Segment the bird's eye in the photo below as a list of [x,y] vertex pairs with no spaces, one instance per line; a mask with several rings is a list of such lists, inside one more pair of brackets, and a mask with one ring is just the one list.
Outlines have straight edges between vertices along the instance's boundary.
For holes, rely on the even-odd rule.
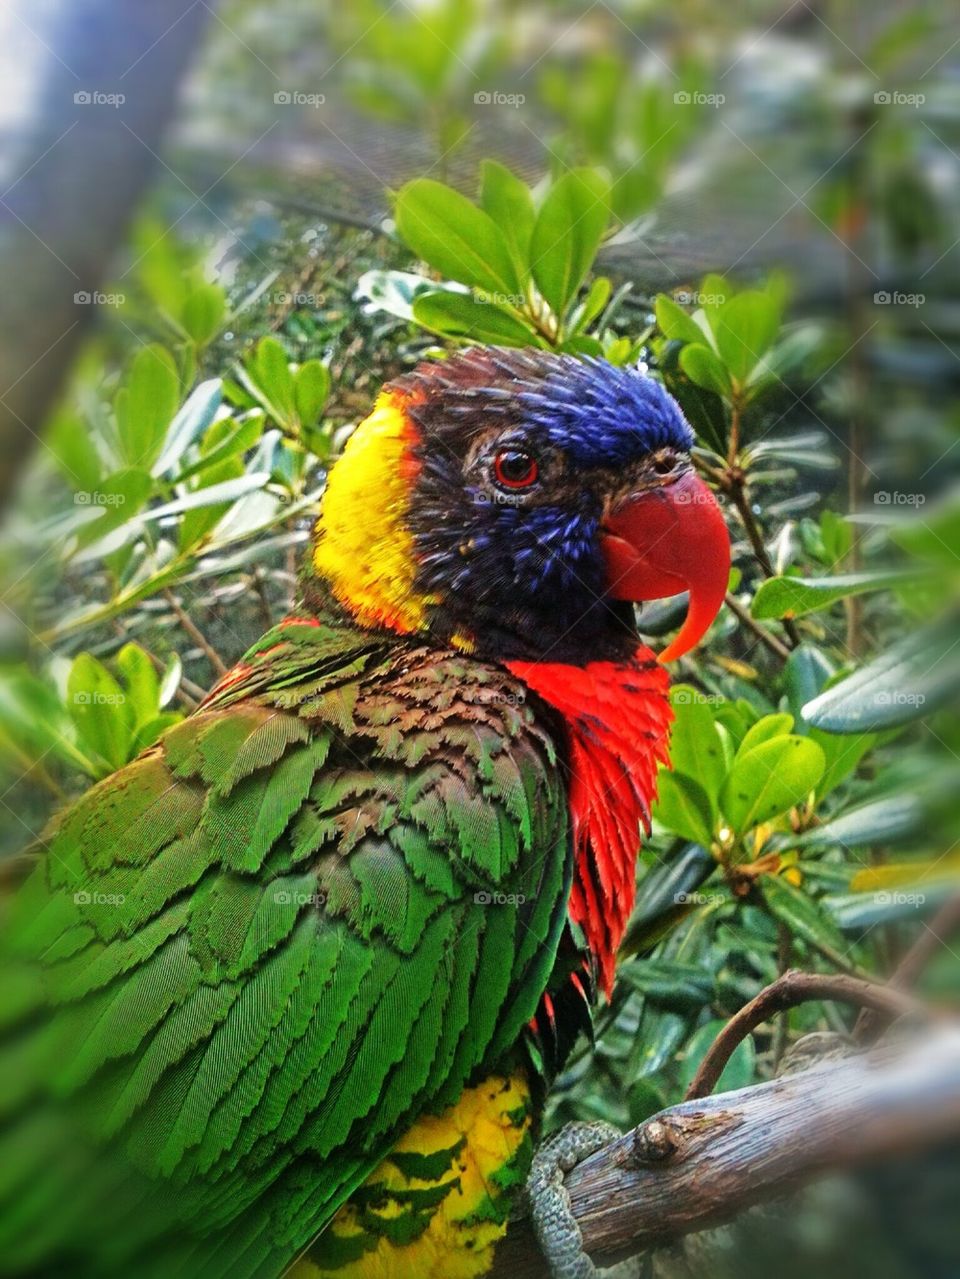
[[493,466],[494,477],[501,486],[514,490],[528,488],[535,484],[539,475],[539,467],[536,459],[529,453],[521,449],[503,449],[495,455]]
[[670,454],[660,454],[653,459],[652,467],[655,473],[662,475],[670,474],[675,469],[676,463],[676,459],[674,455]]

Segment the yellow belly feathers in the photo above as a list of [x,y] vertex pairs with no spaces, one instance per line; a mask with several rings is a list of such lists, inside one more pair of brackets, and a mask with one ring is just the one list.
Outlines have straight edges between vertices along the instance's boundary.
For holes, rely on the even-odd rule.
[[485,1274],[492,1264],[494,1245],[504,1235],[511,1203],[528,1170],[532,1149],[529,1087],[520,1075],[491,1077],[464,1092],[457,1103],[438,1116],[423,1116],[337,1214],[325,1232],[290,1273],[294,1279],[470,1279]]

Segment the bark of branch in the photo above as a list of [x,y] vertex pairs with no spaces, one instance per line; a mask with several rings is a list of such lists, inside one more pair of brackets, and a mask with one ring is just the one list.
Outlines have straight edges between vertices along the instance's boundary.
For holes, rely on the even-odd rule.
[[[581,1227],[586,1251],[600,1267],[643,1250],[673,1243],[686,1235],[726,1223],[747,1209],[797,1188],[824,1173],[851,1169],[879,1159],[911,1154],[960,1137],[960,1027],[940,1024],[915,1043],[887,1043],[875,1049],[733,1093],[684,1102],[660,1113],[578,1166],[567,1178],[573,1211]],[[515,1222],[497,1255],[493,1279],[548,1279],[546,1268],[528,1224]]]

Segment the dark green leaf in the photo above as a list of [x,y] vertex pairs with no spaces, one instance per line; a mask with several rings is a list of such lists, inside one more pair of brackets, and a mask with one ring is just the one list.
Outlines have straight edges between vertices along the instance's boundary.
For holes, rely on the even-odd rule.
[[694,843],[709,846],[713,832],[713,824],[710,800],[700,783],[690,777],[661,769],[658,779],[658,800],[653,810],[655,819],[672,832]]
[[803,718],[809,724],[828,732],[848,734],[887,729],[916,721],[943,704],[960,689],[960,653],[956,646],[956,624],[951,618],[944,623],[924,628],[900,641],[856,673],[827,689],[803,708]]
[[804,579],[786,576],[772,578],[762,583],[755,594],[751,607],[751,614],[759,620],[801,616],[828,607],[842,599],[878,590],[888,589],[916,580],[916,573],[863,573],[832,576],[815,579]]
[[833,920],[810,896],[787,882],[782,876],[764,875],[759,881],[761,892],[771,912],[786,925],[792,934],[812,945],[830,952],[842,952],[844,948],[843,937]]

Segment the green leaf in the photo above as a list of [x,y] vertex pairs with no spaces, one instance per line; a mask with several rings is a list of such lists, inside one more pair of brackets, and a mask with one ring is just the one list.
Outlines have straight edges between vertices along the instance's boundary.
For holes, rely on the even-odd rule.
[[658,1006],[668,1010],[683,1013],[697,1012],[712,1001],[715,989],[714,975],[701,965],[660,958],[647,958],[642,960],[629,962],[618,969],[618,980],[624,980],[633,989]]
[[326,366],[320,360],[312,359],[301,364],[294,378],[294,398],[297,417],[302,425],[311,426],[317,422],[326,404],[330,390],[330,375]]
[[[381,310],[408,322],[414,322],[413,304],[415,299],[422,294],[437,291],[441,286],[421,275],[408,272],[389,270],[372,270],[363,274],[357,282],[355,296],[361,300],[366,300],[365,310]],[[466,295],[466,290],[460,285],[445,289]]]
[[252,384],[250,388],[276,423],[290,428],[295,411],[295,396],[293,375],[290,369],[287,352],[279,340],[270,335],[261,339],[252,358],[246,362],[246,372]]
[[[100,543],[106,536],[131,522],[131,537],[133,528],[138,528],[137,515],[141,512],[151,493],[153,487],[150,476],[141,470],[129,469],[117,472],[104,479],[92,493],[79,493],[75,495],[75,503],[82,506],[93,505],[102,512],[98,518],[85,525],[78,533],[78,547],[87,548]],[[112,548],[123,545],[127,539],[120,537]],[[85,558],[82,554],[73,558],[78,564]]]
[[522,347],[543,344],[533,330],[521,320],[495,303],[444,291],[420,295],[413,304],[414,318],[425,327],[445,336],[463,338],[476,342]]
[[803,719],[810,725],[831,733],[850,734],[894,728],[915,721],[932,712],[955,695],[960,687],[960,653],[956,645],[956,624],[953,618],[907,636],[853,675],[830,687],[803,707]]
[[793,716],[788,713],[779,713],[760,717],[748,730],[744,736],[738,748],[737,755],[741,755],[767,741],[789,734],[793,728],[794,723]]
[[821,650],[813,645],[805,643],[791,651],[784,668],[784,681],[788,705],[799,733],[808,731],[800,716],[804,705],[819,693],[835,671],[834,666]]
[[198,347],[205,347],[218,332],[224,321],[227,310],[226,295],[222,287],[216,284],[203,282],[194,287],[185,302],[181,315],[181,321],[184,329]]
[[[731,1055],[718,1081],[715,1092],[728,1092],[747,1087],[754,1082],[756,1070],[756,1051],[752,1038],[747,1037],[738,1044]],[[680,1066],[679,1082],[682,1092],[686,1091],[716,1038],[727,1024],[721,1019],[713,1019],[698,1028],[687,1044]]]
[[574,169],[567,172],[552,185],[538,213],[533,231],[530,252],[533,275],[539,290],[557,316],[562,316],[576,295],[594,260],[609,219],[609,185],[599,174],[589,169]]
[[170,353],[162,346],[151,344],[140,349],[134,358],[125,382],[116,395],[114,402],[120,457],[128,466],[149,470],[161,450],[167,431],[179,404],[179,380],[175,363]]
[[718,356],[704,344],[691,342],[682,349],[679,356],[679,365],[688,378],[698,386],[722,397],[729,397],[732,388],[728,372]]
[[824,774],[816,788],[816,800],[817,804],[856,769],[861,759],[877,744],[878,738],[876,734],[834,735],[812,728],[808,730],[810,738],[819,744],[824,753],[827,763]]
[[105,765],[103,772],[112,771],[122,766],[129,759],[133,732],[133,713],[125,693],[105,667],[88,653],[81,653],[74,660],[67,679],[67,710],[76,727],[81,746]]
[[685,343],[702,343],[704,335],[694,320],[679,304],[666,294],[659,294],[656,299],[655,309],[658,326],[663,334],[670,340],[681,341]]
[[178,655],[174,654],[170,659],[162,677],[158,693],[158,705],[162,709],[171,701],[180,685],[182,677],[182,663]]
[[598,318],[610,299],[612,288],[610,279],[604,276],[598,276],[593,280],[583,301],[575,310],[570,319],[570,329],[572,334],[579,335],[584,333]]
[[886,844],[909,835],[921,825],[925,809],[914,794],[899,794],[862,804],[821,825],[806,831],[803,835],[791,838],[790,847],[860,847],[871,844]]
[[492,159],[482,161],[481,170],[480,201],[482,208],[505,235],[520,278],[524,279],[529,272],[530,246],[536,214],[532,194],[528,186],[503,165]]
[[211,425],[222,402],[223,384],[221,379],[215,378],[200,383],[175,415],[166,433],[161,452],[152,468],[152,476],[157,477],[164,475],[176,467],[187,450]]
[[757,590],[751,605],[751,615],[758,620],[797,617],[826,608],[842,599],[878,590],[888,589],[916,581],[916,572],[846,574],[813,579],[803,579],[789,576],[775,577],[764,581]]
[[710,319],[717,344],[718,352],[733,379],[740,383],[745,382],[751,372],[768,350],[776,337],[779,325],[778,310],[769,294],[751,290],[743,292],[728,300]]
[[241,474],[229,479],[208,484],[189,491],[165,504],[151,509],[147,514],[151,520],[180,514],[200,508],[222,503],[230,503],[250,493],[263,488],[269,482],[270,474],[265,472],[254,472],[247,474]]
[[230,428],[217,445],[203,452],[197,460],[181,469],[176,476],[176,482],[180,483],[210,469],[226,459],[246,452],[256,444],[263,434],[265,418],[261,411],[257,410],[240,423],[231,418],[219,423]]
[[125,683],[125,693],[128,698],[135,732],[158,715],[160,707],[160,686],[157,671],[144,650],[134,643],[127,643],[118,653],[116,661]]
[[785,924],[793,935],[828,953],[842,951],[845,943],[842,934],[834,922],[813,899],[781,877],[765,875],[759,879],[760,890],[767,905],[776,918]]
[[687,843],[679,853],[652,866],[643,878],[635,909],[630,921],[622,948],[623,952],[629,954],[646,951],[659,940],[671,923],[686,910],[688,897],[716,871],[717,864],[711,853],[699,844]]
[[446,277],[492,293],[516,296],[522,292],[508,239],[490,216],[452,188],[428,178],[420,178],[406,184],[399,192],[396,203],[396,220],[399,233],[411,250]]
[[705,314],[710,317],[726,304],[734,295],[734,290],[730,283],[721,275],[711,272],[706,275],[701,282],[697,295],[697,299]]
[[653,811],[655,819],[668,830],[696,844],[709,846],[712,838],[712,817],[710,800],[700,783],[688,776],[674,772],[662,770],[658,776],[658,799]]
[[61,405],[54,413],[47,426],[44,436],[44,444],[53,456],[71,489],[89,492],[97,490],[102,473],[102,462],[90,431],[85,423],[69,408]]
[[731,827],[738,835],[775,817],[804,800],[815,787],[825,769],[825,759],[821,748],[808,738],[795,735],[775,737],[737,755],[722,789],[719,805]]
[[712,831],[715,822],[717,799],[726,770],[722,744],[714,722],[712,710],[703,694],[691,685],[677,684],[671,688],[670,698],[674,713],[670,744],[670,758],[675,772],[696,779],[708,799],[710,816],[709,826]]

